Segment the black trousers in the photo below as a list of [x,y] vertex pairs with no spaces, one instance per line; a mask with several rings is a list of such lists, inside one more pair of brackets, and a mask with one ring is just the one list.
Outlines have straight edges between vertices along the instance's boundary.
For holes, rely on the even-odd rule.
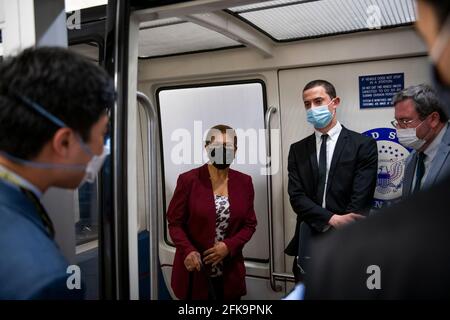
[[224,281],[222,276],[217,276],[219,277],[210,277],[210,289],[207,291],[209,292],[208,296],[208,300],[212,300],[223,301],[224,299]]
[[304,280],[304,276],[301,272],[299,267],[297,263],[297,257],[294,257],[292,270],[295,278],[295,282],[297,283]]

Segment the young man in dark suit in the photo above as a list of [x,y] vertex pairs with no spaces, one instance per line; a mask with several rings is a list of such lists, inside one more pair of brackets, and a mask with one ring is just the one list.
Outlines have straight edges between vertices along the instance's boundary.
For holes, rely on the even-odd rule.
[[[306,299],[450,299],[450,215],[449,208],[450,178],[445,178],[442,182],[425,191],[420,192],[402,202],[375,215],[358,224],[337,232],[327,239],[317,243],[314,247],[316,258],[313,262],[313,267],[319,271],[306,277]],[[428,46],[432,63],[430,67],[433,83],[447,115],[450,116],[450,2],[439,0],[418,0],[417,7],[419,19],[415,25]],[[343,242],[349,243],[345,246],[339,246]]]
[[[310,252],[310,245],[311,239],[319,237],[333,229],[337,229],[349,223],[362,218],[367,214],[371,205],[376,184],[378,155],[376,143],[373,139],[347,129],[340,124],[336,116],[336,110],[340,104],[340,100],[333,85],[326,80],[315,80],[308,83],[303,90],[303,99],[307,114],[307,120],[315,127],[315,132],[306,138],[291,145],[288,160],[288,171],[289,175],[288,190],[291,205],[297,216],[297,223],[294,236],[286,249],[286,253],[298,257],[293,266],[294,274],[299,281],[302,273],[306,272],[306,263],[310,258],[314,260],[314,252]],[[314,274],[315,270],[307,270]]]

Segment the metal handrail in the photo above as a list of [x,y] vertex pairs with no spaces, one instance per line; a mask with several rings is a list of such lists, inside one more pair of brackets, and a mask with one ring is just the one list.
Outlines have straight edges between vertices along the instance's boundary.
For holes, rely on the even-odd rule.
[[295,283],[295,277],[293,275],[286,273],[278,273],[274,272],[273,271],[272,276],[276,282],[276,280],[278,280],[282,281],[286,281]]
[[147,116],[148,128],[147,132],[148,152],[148,157],[150,164],[148,172],[148,180],[151,188],[146,188],[146,193],[147,199],[150,199],[150,210],[147,216],[149,216],[149,229],[150,271],[151,281],[150,300],[158,300],[158,273],[159,263],[158,240],[158,177],[157,166],[158,156],[157,151],[159,130],[158,132],[158,114],[150,99],[143,92],[137,92],[137,99],[139,103],[143,108]]
[[277,112],[277,109],[271,105],[266,112],[265,117],[266,138],[267,172],[268,197],[269,231],[269,269],[270,283],[273,290],[277,292],[281,291],[282,287],[276,284],[277,279],[281,281],[295,282],[295,278],[293,275],[286,273],[277,273],[274,271],[275,267],[273,231],[273,217],[272,202],[271,173],[271,163],[272,165],[271,156],[271,133],[270,122],[272,114]]
[[266,167],[268,195],[268,207],[269,239],[269,268],[270,284],[273,291],[278,292],[282,290],[282,287],[276,284],[276,278],[274,275],[275,264],[274,253],[273,226],[272,194],[271,179],[271,163],[272,165],[271,156],[271,136],[270,121],[272,114],[277,112],[277,109],[272,106],[267,109],[265,116],[266,140],[266,152],[267,160]]

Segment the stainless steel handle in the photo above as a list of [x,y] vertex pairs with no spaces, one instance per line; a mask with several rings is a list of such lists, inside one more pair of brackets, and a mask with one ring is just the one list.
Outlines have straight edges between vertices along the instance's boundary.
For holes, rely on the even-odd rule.
[[277,273],[273,272],[272,275],[274,279],[275,280],[286,281],[295,283],[295,277],[293,275],[286,273]]
[[269,265],[270,283],[273,290],[277,292],[281,291],[282,287],[276,284],[276,281],[282,281],[295,282],[295,279],[293,275],[285,273],[277,273],[273,270],[275,269],[274,262],[275,259],[274,254],[273,225],[273,213],[272,206],[273,198],[272,200],[271,167],[272,162],[271,159],[271,131],[270,122],[272,114],[277,112],[277,109],[272,106],[266,111],[265,118],[266,137],[267,173],[268,197],[269,211],[269,215],[268,219],[269,223]]
[[[272,114],[277,112],[276,108],[272,106],[270,106],[267,110],[265,116],[265,120],[266,136],[265,134],[266,142],[266,154],[268,158],[268,160],[267,167],[269,171],[271,168],[271,152],[270,145],[271,147],[270,140],[271,136],[270,131],[270,122]],[[266,172],[270,174],[270,171]]]
[[158,137],[159,133],[158,124],[159,126],[158,115],[156,109],[148,97],[143,92],[137,92],[137,100],[144,110],[147,117],[148,125],[147,135],[148,149],[148,157],[150,164],[148,172],[148,180],[151,188],[146,188],[146,195],[147,199],[150,199],[150,211],[146,217],[150,217],[149,222],[149,228],[150,268],[149,268],[151,280],[150,300],[158,300],[158,269],[159,265],[158,242],[158,174],[157,169],[158,153]]
[[277,112],[277,109],[272,106],[267,109],[265,116],[266,142],[266,153],[267,159],[266,166],[267,182],[268,206],[269,238],[269,268],[270,284],[273,291],[278,292],[282,290],[282,287],[276,284],[276,278],[274,275],[274,251],[273,228],[272,191],[271,176],[271,133],[270,122],[272,114]]

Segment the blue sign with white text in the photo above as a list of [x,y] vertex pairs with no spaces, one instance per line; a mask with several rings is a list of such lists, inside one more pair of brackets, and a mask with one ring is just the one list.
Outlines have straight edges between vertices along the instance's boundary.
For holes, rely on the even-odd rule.
[[360,108],[373,108],[392,107],[392,99],[394,94],[404,89],[404,73],[394,73],[392,74],[387,74],[371,75],[359,76]]

